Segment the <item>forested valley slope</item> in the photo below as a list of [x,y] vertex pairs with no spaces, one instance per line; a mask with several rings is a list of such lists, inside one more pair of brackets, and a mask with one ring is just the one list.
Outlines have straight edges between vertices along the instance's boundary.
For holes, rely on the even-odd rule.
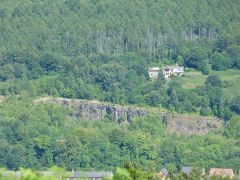
[[[122,167],[126,161],[137,162],[147,169],[151,169],[154,162],[156,170],[166,167],[176,172],[180,170],[181,166],[216,167],[232,168],[236,171],[240,166],[240,22],[240,4],[238,0],[89,0],[0,0],[0,95],[2,96],[0,106],[0,166],[14,170],[20,167],[38,169],[45,169],[54,165],[71,170],[113,170],[117,167]],[[127,112],[115,122],[117,115],[110,111],[96,119],[92,120],[83,116],[81,109],[61,105],[61,103],[42,102],[36,103],[36,100],[43,97],[78,99],[87,102],[99,102],[110,107],[135,108],[150,112],[141,116],[136,116],[127,122],[129,116]],[[165,79],[161,73],[153,81],[146,70],[150,66],[162,67],[177,64],[184,67],[184,75]],[[155,112],[165,112],[179,123],[169,125],[167,119]],[[190,123],[189,133],[178,133],[177,129],[186,122]],[[202,129],[202,124],[211,130],[194,133]],[[191,117],[202,117],[197,119]]]

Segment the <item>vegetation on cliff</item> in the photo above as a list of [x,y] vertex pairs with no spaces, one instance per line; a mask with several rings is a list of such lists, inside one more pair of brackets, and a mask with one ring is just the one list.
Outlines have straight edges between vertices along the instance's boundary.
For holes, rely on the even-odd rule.
[[122,167],[127,160],[139,162],[146,169],[151,169],[152,163],[157,163],[155,169],[157,170],[163,167],[167,167],[176,172],[184,165],[204,166],[205,168],[216,167],[228,167],[235,168],[239,167],[239,134],[240,120],[237,116],[232,117],[226,128],[201,136],[197,135],[169,134],[166,131],[166,124],[159,116],[153,115],[143,116],[135,119],[129,124],[119,124],[113,121],[111,116],[106,116],[105,118],[93,121],[91,120],[86,120],[72,116],[74,110],[52,103],[42,103],[34,104],[33,100],[25,96],[22,95],[18,96],[11,96],[0,105],[1,109],[0,120],[1,125],[0,144],[0,166],[15,170],[21,167],[30,167],[36,169],[43,169],[56,165],[60,167],[64,167],[68,170],[74,168],[77,170],[104,170],[115,169],[115,167]]

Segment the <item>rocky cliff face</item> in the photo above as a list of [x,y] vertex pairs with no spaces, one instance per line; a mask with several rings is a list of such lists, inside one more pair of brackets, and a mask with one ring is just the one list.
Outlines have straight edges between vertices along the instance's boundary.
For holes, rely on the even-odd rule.
[[222,125],[222,121],[216,118],[212,117],[195,116],[185,115],[170,115],[170,114],[166,117],[168,118],[167,131],[171,133],[175,133],[173,132],[184,134],[198,134],[202,135],[207,133],[211,131],[219,129]]
[[132,107],[114,105],[97,101],[76,100],[64,98],[60,98],[44,97],[46,98],[41,98],[35,101],[35,103],[42,102],[51,102],[59,104],[65,106],[70,107],[74,109],[76,113],[73,114],[73,116],[78,117],[85,119],[99,119],[107,117],[113,121],[118,122],[119,124],[124,122],[127,123],[131,122],[132,119],[138,117],[152,113],[159,115],[159,119],[163,121],[167,124],[167,131],[171,133],[177,132],[175,133],[198,134],[205,134],[210,131],[215,130],[220,128],[222,123],[219,119],[215,118],[205,117],[201,116],[179,115],[175,115],[164,112],[157,111],[153,112],[140,108],[130,108]]
[[0,95],[0,103],[1,103],[6,100],[9,96],[6,96]]

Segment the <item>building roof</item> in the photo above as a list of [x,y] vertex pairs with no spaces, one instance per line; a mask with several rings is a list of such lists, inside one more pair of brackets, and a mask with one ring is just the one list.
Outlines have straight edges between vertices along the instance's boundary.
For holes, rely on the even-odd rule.
[[168,172],[166,168],[164,168],[161,170],[162,174],[164,174],[166,177],[168,174]]
[[15,174],[15,171],[5,171],[1,172],[3,176],[11,175]]
[[[21,171],[5,171],[1,172],[3,176],[13,175],[18,176],[22,176],[23,175]],[[40,174],[38,175],[51,176],[55,174],[58,174],[58,172],[52,171],[36,171],[34,172]],[[64,172],[67,173],[71,173],[69,172]]]
[[231,176],[235,175],[233,174],[233,170],[231,169],[216,168],[215,168],[211,168],[210,170],[210,174],[209,172],[210,176],[217,175]]
[[160,68],[158,67],[148,67],[148,71],[160,71]]
[[192,167],[184,167],[183,165],[182,170],[183,172],[189,174],[191,173]]
[[175,70],[179,71],[183,71],[184,70],[184,66],[164,66],[163,68],[164,70],[168,70],[168,69],[172,71]]
[[105,176],[112,176],[112,172],[111,171],[107,172],[103,171],[93,172],[81,172],[75,171],[77,172],[73,172],[73,176],[70,177],[75,178],[86,178],[84,177],[91,178],[99,178]]
[[[188,174],[189,175],[194,167],[187,167],[183,166],[182,169],[183,172]],[[203,168],[201,168],[202,174],[205,174],[205,169]],[[194,168],[198,168],[200,167],[196,167]]]
[[[41,175],[48,176],[52,176],[56,174],[58,174],[58,172],[54,171],[37,171],[37,173],[39,173]],[[66,172],[64,173],[68,173],[70,172]]]

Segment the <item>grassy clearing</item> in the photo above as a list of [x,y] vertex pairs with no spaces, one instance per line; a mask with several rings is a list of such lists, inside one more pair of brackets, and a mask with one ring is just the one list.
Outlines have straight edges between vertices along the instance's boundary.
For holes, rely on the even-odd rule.
[[192,89],[205,83],[205,81],[208,76],[204,75],[200,72],[196,71],[192,72],[186,72],[184,77],[182,77],[182,87],[186,89]]
[[[215,74],[219,76],[222,80],[223,82],[226,81],[232,85],[229,87],[223,88],[224,96],[230,98],[232,98],[238,95],[240,95],[240,70],[230,69],[232,70],[222,71],[215,71],[211,70],[209,75],[213,75]],[[184,77],[181,77],[182,85],[183,88],[187,89],[191,89],[195,88],[204,84],[208,76],[207,75],[203,75],[201,72],[197,71],[192,71],[190,72],[186,72]]]

